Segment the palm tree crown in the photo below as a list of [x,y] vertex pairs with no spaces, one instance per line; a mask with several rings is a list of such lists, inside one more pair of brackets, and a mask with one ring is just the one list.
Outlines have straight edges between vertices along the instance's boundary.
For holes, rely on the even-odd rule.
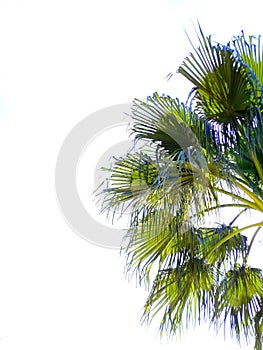
[[[223,325],[229,325],[231,333],[240,342],[254,339],[256,350],[262,349],[263,335],[263,280],[262,269],[250,266],[251,249],[263,224],[263,220],[255,220],[247,225],[238,225],[240,220],[247,212],[256,213],[263,212],[263,66],[263,49],[260,39],[252,36],[246,38],[243,32],[225,45],[213,43],[211,36],[206,37],[199,26],[197,47],[192,44],[193,50],[177,70],[193,84],[187,103],[182,103],[177,99],[155,93],[145,101],[135,99],[132,111],[132,130],[135,141],[144,140],[146,145],[135,153],[130,152],[116,161],[112,169],[107,189],[103,192],[104,207],[124,210],[125,205],[131,208],[128,247],[124,249],[127,259],[126,272],[135,273],[140,283],[144,283],[150,288],[142,319],[148,323],[158,313],[163,315],[160,324],[161,333],[176,334],[189,325],[199,324],[203,320],[208,320],[217,330]],[[222,214],[225,209],[235,214],[229,223],[222,222]],[[213,219],[215,215],[219,215],[219,223]]]

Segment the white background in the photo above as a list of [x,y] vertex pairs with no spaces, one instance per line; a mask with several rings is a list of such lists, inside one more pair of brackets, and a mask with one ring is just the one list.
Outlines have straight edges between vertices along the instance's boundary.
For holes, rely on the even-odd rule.
[[199,19],[206,33],[213,34],[218,41],[225,40],[245,29],[248,34],[262,34],[262,2],[253,0],[247,1],[223,0],[219,1],[161,0],[106,1],[62,0],[0,0],[0,204],[0,348],[4,350],[27,349],[67,349],[73,350],[96,349],[165,349],[212,348],[237,349],[238,345],[230,340],[224,342],[222,335],[215,339],[213,331],[200,330],[190,331],[180,343],[160,343],[154,326],[148,329],[139,325],[141,311],[147,292],[124,280],[123,271],[124,263],[117,250],[103,249],[87,242],[74,233],[64,220],[57,206],[54,184],[56,158],[63,140],[72,128],[83,118],[101,108],[121,103],[130,103],[134,97],[144,98],[155,91],[185,98],[188,85],[179,77],[166,81],[165,76],[176,69],[190,49],[184,30],[193,33],[192,23]]

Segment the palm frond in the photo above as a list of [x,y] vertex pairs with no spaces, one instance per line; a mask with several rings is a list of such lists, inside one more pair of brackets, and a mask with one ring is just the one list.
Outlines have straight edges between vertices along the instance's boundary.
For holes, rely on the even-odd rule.
[[185,324],[187,329],[190,324],[199,323],[201,319],[210,317],[212,310],[210,307],[213,303],[213,296],[215,275],[212,266],[208,265],[203,261],[199,259],[190,259],[174,269],[161,270],[156,277],[148,299],[145,305],[145,312],[143,318],[144,321],[150,322],[152,318],[160,309],[164,309],[164,312],[160,327],[160,332],[166,331],[166,333],[176,333],[182,329],[182,324]]
[[112,209],[117,209],[121,207],[123,211],[124,207],[125,206],[140,204],[143,197],[146,200],[151,193],[151,187],[155,181],[158,181],[159,170],[158,165],[148,154],[142,152],[138,152],[134,154],[128,154],[124,157],[115,160],[115,163],[111,169],[104,169],[111,174],[106,183],[106,187],[99,195],[103,197],[103,206],[102,211],[108,211]]
[[[226,273],[220,284],[216,295],[215,312],[212,320],[218,325],[223,320],[229,319],[230,325],[231,335],[235,335],[239,343],[242,335],[247,342],[250,337],[254,335],[255,325],[255,318],[259,317],[259,313],[262,307],[260,299],[261,300],[263,293],[263,284],[262,271],[259,269],[253,268],[246,265],[242,265],[236,264],[233,268]],[[262,333],[257,335],[258,336],[262,337]]]
[[196,93],[195,97],[198,102],[198,107],[203,115],[203,118],[221,123],[224,122],[233,124],[238,116],[244,112],[248,105],[249,98],[248,85],[248,81],[243,66],[235,57],[234,53],[229,44],[225,46],[218,44],[216,45],[212,43],[211,36],[205,37],[200,27],[200,34],[197,34],[200,46],[194,49],[194,53],[190,53],[177,71],[193,83]]
[[243,235],[239,234],[235,235],[228,239],[221,245],[213,251],[213,254],[207,254],[211,249],[213,247],[220,242],[231,233],[238,227],[221,224],[216,227],[210,228],[199,228],[197,232],[198,232],[198,238],[200,245],[200,250],[203,258],[205,258],[211,264],[218,264],[222,265],[227,266],[228,263],[236,263],[241,258],[245,258],[248,252],[247,237]]
[[263,47],[261,39],[261,36],[256,37],[251,35],[247,38],[246,37],[244,31],[242,31],[241,35],[236,36],[232,41],[233,45],[236,50],[237,55],[240,56],[244,66],[246,67],[247,71],[251,78],[251,82],[254,87],[256,94],[258,97],[262,94],[263,76]]
[[137,99],[134,100],[133,113],[132,118],[134,123],[132,128],[136,139],[145,139],[150,140],[155,143],[162,146],[170,155],[174,155],[177,151],[184,151],[186,156],[191,148],[200,151],[199,156],[201,159],[202,155],[200,148],[200,141],[197,136],[203,136],[203,128],[202,121],[188,108],[182,103],[168,96],[159,96],[158,93],[154,93],[152,97],[148,97],[148,101],[144,102]]

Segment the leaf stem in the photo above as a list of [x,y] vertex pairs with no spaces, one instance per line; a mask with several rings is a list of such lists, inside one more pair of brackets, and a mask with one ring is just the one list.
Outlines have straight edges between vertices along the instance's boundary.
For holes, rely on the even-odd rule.
[[249,256],[251,249],[251,248],[258,233],[261,229],[263,227],[258,227],[253,236],[249,245],[248,252],[247,251],[247,256]]
[[248,200],[240,196],[225,190],[216,187],[213,189],[220,193],[225,194],[244,203],[245,204],[250,208],[253,209],[260,211],[262,211],[257,204],[257,203]]

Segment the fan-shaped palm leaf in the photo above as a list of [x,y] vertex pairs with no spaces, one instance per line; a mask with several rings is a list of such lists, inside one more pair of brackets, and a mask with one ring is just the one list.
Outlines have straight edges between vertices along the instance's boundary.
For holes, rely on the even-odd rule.
[[260,269],[252,268],[246,265],[242,265],[236,264],[233,268],[226,273],[219,286],[216,296],[217,299],[215,304],[216,306],[213,320],[220,321],[222,314],[225,321],[229,317],[231,331],[237,338],[240,342],[240,336],[243,335],[247,341],[249,337],[254,334],[255,320],[262,308],[261,301],[263,293],[263,283],[262,272]]
[[206,38],[200,27],[200,36],[198,36],[200,46],[194,49],[194,53],[190,54],[179,68],[178,72],[182,74],[194,84],[197,97],[199,101],[198,105],[203,112],[203,117],[214,121],[231,123],[235,123],[236,117],[245,111],[248,106],[249,99],[248,84],[248,80],[243,65],[235,57],[235,55],[229,44],[225,46],[219,44],[213,45],[211,37]]

